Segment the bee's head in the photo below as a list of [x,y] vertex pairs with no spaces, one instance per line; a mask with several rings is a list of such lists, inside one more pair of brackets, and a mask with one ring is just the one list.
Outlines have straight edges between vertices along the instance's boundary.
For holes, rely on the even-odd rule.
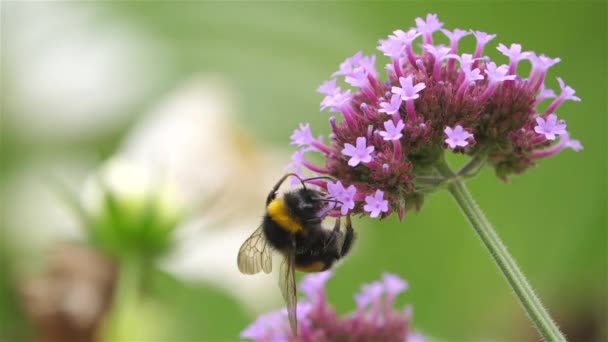
[[284,200],[292,215],[302,218],[306,218],[317,217],[317,215],[325,206],[324,196],[321,192],[307,188],[301,188],[296,190],[289,192],[284,195]]

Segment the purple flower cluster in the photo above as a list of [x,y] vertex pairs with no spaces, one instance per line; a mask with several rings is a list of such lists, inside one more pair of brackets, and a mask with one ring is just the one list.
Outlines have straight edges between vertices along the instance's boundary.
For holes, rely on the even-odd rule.
[[343,317],[338,316],[333,308],[326,300],[325,284],[332,274],[332,270],[323,272],[310,274],[303,278],[300,284],[300,289],[307,296],[307,301],[300,301],[297,308],[298,326],[298,337],[292,334],[285,309],[272,312],[261,316],[241,333],[241,338],[254,340],[258,342],[268,341],[303,342],[348,341],[352,342],[363,341],[391,341],[424,342],[424,337],[411,333],[410,324],[412,313],[411,306],[401,310],[393,309],[395,297],[407,289],[407,283],[396,275],[384,274],[381,280],[368,284],[363,285],[360,293],[354,296],[358,307],[355,312]]
[[[428,14],[426,19],[416,18],[416,26],[407,31],[397,30],[381,41],[378,49],[391,60],[385,67],[389,80],[381,81],[375,65],[377,56],[365,56],[360,52],[345,60],[331,79],[320,86],[317,91],[325,96],[320,109],[342,114],[340,122],[333,115],[329,120],[331,131],[328,144],[312,135],[309,124],[301,124],[291,137],[292,143],[300,147],[291,159],[290,170],[302,176],[303,166],[317,174],[331,176],[340,182],[314,182],[339,202],[330,214],[339,215],[367,213],[372,217],[385,217],[395,212],[402,218],[408,208],[419,208],[424,197],[418,180],[435,176],[434,166],[446,150],[473,156],[488,162],[500,178],[506,180],[508,175],[522,173],[540,159],[551,156],[568,147],[578,152],[583,146],[576,140],[570,139],[565,122],[557,117],[556,111],[565,100],[580,101],[574,90],[558,78],[561,90],[559,95],[544,86],[547,70],[561,60],[523,50],[520,44],[498,44],[497,50],[509,60],[501,66],[482,54],[495,35],[479,31],[445,30],[435,14]],[[458,48],[460,40],[468,36],[477,41],[473,54],[461,53]],[[325,161],[322,167],[305,160],[305,153],[320,152]],[[527,75],[517,74],[518,64],[525,61],[531,64],[531,72]],[[432,43],[439,30],[450,44],[444,45]],[[338,84],[338,76],[351,88],[343,90]],[[551,98],[552,102],[540,109],[541,102]]]

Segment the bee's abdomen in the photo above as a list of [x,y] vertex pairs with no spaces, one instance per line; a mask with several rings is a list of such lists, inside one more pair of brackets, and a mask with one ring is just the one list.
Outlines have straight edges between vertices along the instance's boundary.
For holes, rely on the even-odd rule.
[[296,264],[295,268],[297,271],[310,273],[315,272],[320,272],[328,269],[331,265],[332,264],[327,264],[323,261],[315,261],[311,263],[304,265]]
[[284,250],[292,247],[292,238],[291,233],[284,229],[278,224],[267,214],[263,220],[263,229],[265,237],[269,244],[275,249],[280,250]]

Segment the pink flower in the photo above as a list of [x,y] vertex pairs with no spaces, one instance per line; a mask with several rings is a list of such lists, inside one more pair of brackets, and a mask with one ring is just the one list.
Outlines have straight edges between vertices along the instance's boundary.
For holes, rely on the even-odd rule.
[[549,114],[546,121],[543,117],[537,117],[536,121],[538,125],[534,127],[535,132],[539,134],[544,135],[547,140],[555,140],[557,135],[562,135],[567,134],[566,127],[566,123],[562,120],[558,121],[556,114]]
[[339,87],[336,86],[337,79],[332,79],[323,83],[322,85],[317,88],[317,92],[318,92],[325,95],[333,95],[341,91]]
[[399,94],[393,94],[391,97],[390,102],[381,102],[379,112],[383,112],[387,114],[392,115],[398,112],[401,106],[403,100]]
[[405,127],[405,125],[402,120],[399,120],[396,125],[392,120],[389,120],[384,122],[385,131],[379,131],[379,133],[383,138],[383,139],[387,141],[398,140],[403,136],[402,132]]
[[366,203],[363,208],[365,211],[370,213],[370,217],[375,218],[379,216],[381,212],[382,213],[388,212],[388,201],[384,199],[384,192],[380,190],[376,190],[374,197],[368,195],[365,199]]
[[351,185],[346,189],[341,182],[337,181],[338,182],[328,182],[327,185],[328,193],[328,197],[336,200],[340,202],[336,206],[341,208],[341,215],[346,216],[355,206],[355,201],[356,189],[354,185]]
[[458,125],[453,129],[450,127],[446,127],[444,131],[446,135],[445,143],[449,146],[450,149],[454,149],[458,147],[465,147],[469,144],[468,140],[473,138],[473,134],[471,134],[463,129],[462,125]]
[[[301,126],[292,136],[292,142],[305,150],[321,153],[322,164],[313,164],[302,158],[293,163],[298,171],[304,168],[357,188],[356,196],[345,211],[348,215],[374,213],[364,209],[366,198],[373,199],[377,190],[382,191],[388,207],[386,213],[397,213],[402,220],[407,210],[420,208],[427,193],[442,187],[421,185],[423,179],[436,177],[432,165],[444,149],[471,156],[483,150],[486,156],[485,165],[494,168],[498,177],[504,179],[513,174],[520,174],[534,165],[536,159],[554,155],[556,151],[571,147],[579,150],[582,146],[577,140],[564,139],[565,123],[552,116],[565,101],[580,101],[573,88],[557,78],[561,90],[558,95],[546,88],[544,82],[548,68],[561,60],[521,49],[521,45],[497,43],[497,49],[510,60],[505,66],[483,55],[484,49],[497,35],[478,31],[442,30],[450,42],[450,47],[432,43],[432,34],[444,27],[435,14],[418,18],[414,27],[397,29],[379,43],[379,50],[390,59],[387,79],[381,79],[375,71],[375,56],[365,56],[360,52],[346,59],[334,75],[342,75],[351,89],[340,89],[333,78],[317,89],[324,95],[321,107],[341,114],[339,118],[333,117],[328,121],[331,131],[327,145],[309,134],[307,126]],[[474,51],[458,51],[459,40],[471,33],[477,42]],[[528,58],[533,68],[528,78],[517,73],[517,63]],[[546,98],[555,98],[546,108],[536,108]],[[328,182],[319,180],[322,188],[326,189]],[[414,52],[414,45],[423,47]],[[422,42],[416,41],[422,35]]]
[[372,159],[371,153],[375,150],[375,146],[367,146],[366,139],[365,137],[358,137],[356,141],[356,147],[350,144],[346,143],[344,148],[341,153],[345,155],[351,157],[347,164],[353,167],[357,166],[360,162],[366,163],[370,162]]
[[329,342],[334,341],[366,341],[387,342],[391,341],[424,342],[424,337],[412,331],[410,322],[412,315],[411,306],[401,310],[394,308],[394,298],[407,289],[407,283],[396,275],[385,273],[380,281],[362,285],[361,290],[355,297],[357,305],[356,311],[346,315],[339,316],[331,304],[327,301],[325,289],[325,285],[332,274],[331,270],[319,273],[312,273],[303,277],[300,283],[300,288],[308,299],[299,302],[297,308],[298,330],[298,336],[293,336],[288,322],[286,310],[280,310],[261,315],[241,333],[240,337],[260,342],[275,341],[297,342],[304,341]]
[[418,93],[426,87],[424,83],[420,82],[413,86],[413,78],[411,75],[405,78],[401,77],[399,80],[401,87],[395,87],[397,86],[392,87],[392,93],[396,94],[401,96],[402,100],[406,101],[410,100],[414,100],[420,97]]

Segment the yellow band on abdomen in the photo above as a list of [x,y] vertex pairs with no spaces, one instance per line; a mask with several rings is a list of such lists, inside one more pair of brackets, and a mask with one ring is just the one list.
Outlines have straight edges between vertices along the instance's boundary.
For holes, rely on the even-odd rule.
[[283,229],[289,232],[294,234],[303,230],[301,224],[290,216],[283,200],[284,199],[275,199],[268,205],[267,210],[268,214],[272,220],[276,223]]
[[326,266],[324,262],[318,261],[317,261],[305,266],[296,266],[296,270],[302,272],[306,272],[310,273],[315,272],[319,272],[325,269]]

